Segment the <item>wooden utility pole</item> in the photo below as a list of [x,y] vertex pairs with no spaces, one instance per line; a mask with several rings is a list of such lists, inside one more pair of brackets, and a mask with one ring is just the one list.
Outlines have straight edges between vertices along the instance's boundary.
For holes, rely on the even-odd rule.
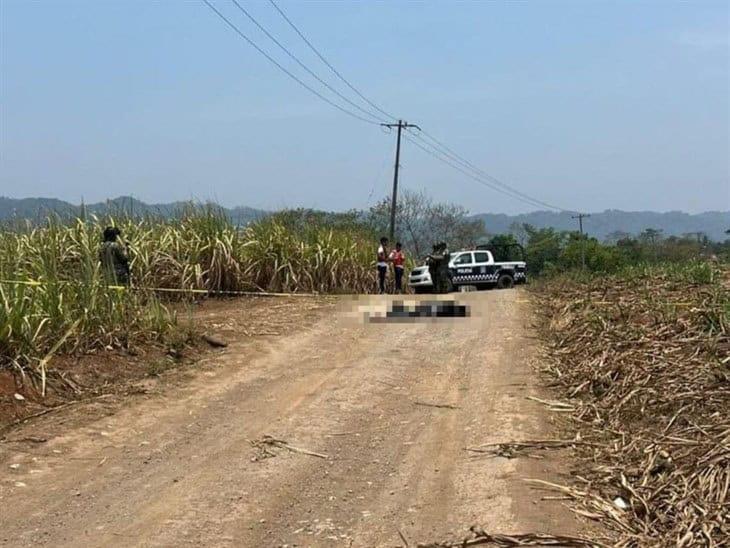
[[397,137],[395,161],[392,198],[391,199],[390,224],[389,238],[393,243],[395,232],[395,221],[397,201],[397,193],[399,170],[401,139],[402,129],[412,127],[419,129],[421,128],[414,124],[409,124],[402,120],[398,120],[397,124],[381,124],[381,126],[391,128],[397,127]]
[[581,236],[581,251],[582,267],[585,271],[585,240],[583,230],[583,219],[591,216],[588,214],[578,213],[580,214],[571,217],[574,219],[578,219],[579,223],[579,229]]

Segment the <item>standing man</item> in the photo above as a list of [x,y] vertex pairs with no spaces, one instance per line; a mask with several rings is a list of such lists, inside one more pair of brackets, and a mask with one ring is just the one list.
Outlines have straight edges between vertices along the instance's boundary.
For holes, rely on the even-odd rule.
[[428,256],[427,254],[426,260],[432,284],[432,289],[433,293],[438,293],[439,285],[439,259],[438,244],[434,244],[432,247],[432,251]]
[[439,249],[441,254],[441,260],[439,264],[439,274],[440,284],[439,293],[449,293],[453,288],[451,280],[451,274],[449,270],[450,254],[446,243],[442,241],[439,245]]
[[128,285],[130,280],[130,275],[129,260],[124,244],[120,241],[121,231],[115,227],[106,227],[103,233],[103,242],[100,249],[99,257],[107,282],[116,285]]
[[385,294],[385,280],[387,272],[389,256],[388,253],[387,248],[389,241],[387,237],[381,237],[379,246],[377,252],[377,266],[379,286],[379,294]]
[[433,246],[432,253],[427,256],[427,262],[432,282],[433,292],[438,294],[447,293],[451,290],[450,274],[448,267],[450,256],[447,246],[444,241]]
[[402,250],[402,243],[397,242],[394,250],[390,254],[389,258],[394,267],[395,283],[395,293],[402,293],[402,282],[404,271],[405,254]]

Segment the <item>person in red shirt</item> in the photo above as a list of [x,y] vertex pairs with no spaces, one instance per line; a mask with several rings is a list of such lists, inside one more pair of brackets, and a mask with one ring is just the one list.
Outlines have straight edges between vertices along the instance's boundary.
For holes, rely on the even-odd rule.
[[395,291],[398,293],[402,293],[402,282],[404,271],[405,254],[402,250],[402,243],[397,242],[394,250],[390,254],[389,258],[394,267],[395,279]]

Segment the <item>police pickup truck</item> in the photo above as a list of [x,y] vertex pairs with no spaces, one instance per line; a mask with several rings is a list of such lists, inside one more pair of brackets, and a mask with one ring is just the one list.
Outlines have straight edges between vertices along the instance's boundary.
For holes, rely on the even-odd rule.
[[[485,289],[496,287],[501,289],[510,288],[516,284],[526,283],[526,263],[523,261],[495,262],[492,252],[488,250],[478,249],[474,250],[464,250],[451,253],[449,262],[450,286],[452,290],[462,286],[474,286],[478,289]],[[433,285],[427,264],[415,268],[410,272],[408,285],[416,293],[429,293],[433,291]]]

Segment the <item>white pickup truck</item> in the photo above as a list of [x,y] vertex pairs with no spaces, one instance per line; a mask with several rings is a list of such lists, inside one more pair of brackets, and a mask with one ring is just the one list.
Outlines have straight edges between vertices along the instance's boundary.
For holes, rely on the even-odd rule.
[[[526,283],[526,263],[522,261],[500,262],[495,262],[491,251],[485,250],[463,250],[451,254],[449,264],[451,290],[463,286],[474,286],[478,289],[485,289],[495,287],[502,289],[512,287],[516,284]],[[427,264],[415,268],[410,272],[408,284],[415,293],[430,293],[434,289]]]

